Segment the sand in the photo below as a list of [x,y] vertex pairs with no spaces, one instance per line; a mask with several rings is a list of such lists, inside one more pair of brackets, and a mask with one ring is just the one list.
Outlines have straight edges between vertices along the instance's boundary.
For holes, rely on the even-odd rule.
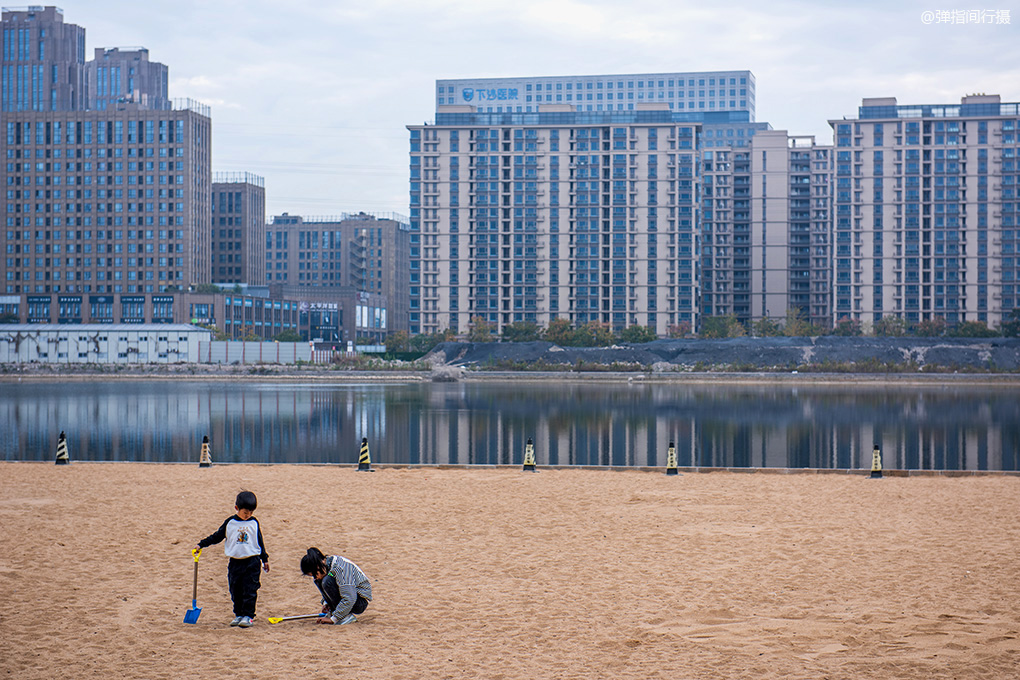
[[[219,678],[1008,678],[1020,674],[1020,476],[866,478],[840,474],[691,473],[670,477],[659,472],[546,469],[532,475],[516,469],[380,469],[371,473],[325,466],[212,466],[75,462],[68,466],[0,462],[0,670],[9,678]],[[204,550],[199,570],[197,626],[182,623],[192,595],[191,546],[231,515],[234,495],[242,488],[254,490],[273,571],[263,575],[256,625],[248,631],[227,626],[232,617],[221,545]],[[299,573],[298,559],[310,545],[358,562],[372,580],[375,598],[357,624],[333,628],[304,621],[267,625],[266,617],[318,612],[317,592]]]

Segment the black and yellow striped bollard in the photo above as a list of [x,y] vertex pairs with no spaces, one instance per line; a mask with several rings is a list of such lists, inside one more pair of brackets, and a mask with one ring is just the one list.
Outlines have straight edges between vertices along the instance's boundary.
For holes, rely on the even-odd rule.
[[881,454],[879,447],[876,445],[873,450],[873,457],[870,478],[883,478]]
[[674,442],[670,441],[667,454],[666,471],[665,470],[666,475],[678,475],[677,457]]
[[358,471],[373,471],[371,467],[369,447],[367,437],[362,438],[359,457]]
[[522,471],[527,471],[536,472],[536,467],[533,442],[532,438],[528,438],[526,445]]
[[61,431],[58,438],[57,448],[56,453],[55,464],[60,465],[64,465],[70,463],[66,439],[64,431]]
[[203,468],[212,466],[211,454],[208,436],[204,436],[201,448],[200,455],[199,467]]

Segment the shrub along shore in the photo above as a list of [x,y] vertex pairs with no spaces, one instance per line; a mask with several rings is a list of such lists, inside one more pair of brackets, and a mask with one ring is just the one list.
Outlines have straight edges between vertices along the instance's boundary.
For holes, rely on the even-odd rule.
[[563,347],[549,342],[485,343],[443,342],[416,360],[408,361],[385,355],[342,356],[329,363],[288,365],[272,364],[0,364],[0,380],[93,377],[135,379],[172,378],[182,379],[321,380],[428,380],[443,381],[524,378],[583,378],[672,381],[733,379],[800,380],[860,380],[871,376],[881,379],[959,378],[1006,381],[1020,375],[1020,338],[884,338],[823,336],[796,338],[736,338],[713,340],[667,340],[600,347]]

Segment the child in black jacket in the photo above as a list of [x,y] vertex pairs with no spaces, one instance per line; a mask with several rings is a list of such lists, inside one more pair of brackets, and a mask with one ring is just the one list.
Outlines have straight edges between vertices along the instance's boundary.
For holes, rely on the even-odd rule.
[[243,491],[237,495],[235,505],[236,514],[228,518],[216,532],[198,542],[197,550],[226,540],[224,553],[230,558],[228,564],[228,585],[233,604],[234,618],[230,625],[245,628],[252,626],[256,611],[257,593],[260,586],[259,565],[268,573],[270,568],[259,523],[253,516],[257,503],[256,495],[249,491]]

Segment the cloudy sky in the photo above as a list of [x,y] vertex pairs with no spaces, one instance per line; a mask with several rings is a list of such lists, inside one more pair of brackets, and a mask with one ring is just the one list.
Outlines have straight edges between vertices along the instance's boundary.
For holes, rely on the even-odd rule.
[[[828,119],[855,115],[862,97],[896,96],[902,104],[956,103],[964,93],[998,93],[1008,102],[1020,102],[1020,4],[1013,0],[972,3],[968,0],[824,1],[794,0],[698,3],[683,0],[416,0],[91,0],[61,4],[66,22],[85,26],[89,57],[95,47],[147,46],[151,59],[170,66],[170,97],[199,99],[213,108],[213,171],[254,173],[265,177],[267,214],[332,215],[358,211],[407,214],[407,126],[434,119],[435,80],[449,78],[572,75],[749,69],[757,78],[757,121],[831,141]],[[943,23],[943,10],[1009,10],[1010,24]]]

